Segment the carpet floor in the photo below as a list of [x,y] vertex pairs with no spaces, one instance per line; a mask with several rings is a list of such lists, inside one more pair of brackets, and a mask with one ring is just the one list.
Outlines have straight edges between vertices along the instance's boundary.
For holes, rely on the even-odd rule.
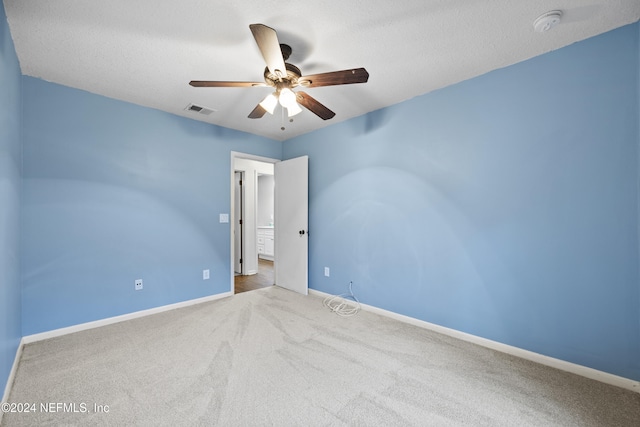
[[324,309],[321,298],[300,295],[274,286],[214,301],[25,345],[8,402],[22,405],[22,412],[4,413],[2,426],[67,425],[136,425],[307,426],[326,425],[393,426],[408,425],[459,426],[640,426],[640,394],[530,362],[365,311],[346,319]]

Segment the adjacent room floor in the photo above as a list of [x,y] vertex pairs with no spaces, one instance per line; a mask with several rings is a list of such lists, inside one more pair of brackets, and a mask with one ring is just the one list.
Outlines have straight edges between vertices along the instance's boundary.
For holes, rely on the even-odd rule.
[[258,273],[253,275],[235,275],[235,292],[236,294],[271,286],[274,284],[274,263],[275,262],[259,258]]

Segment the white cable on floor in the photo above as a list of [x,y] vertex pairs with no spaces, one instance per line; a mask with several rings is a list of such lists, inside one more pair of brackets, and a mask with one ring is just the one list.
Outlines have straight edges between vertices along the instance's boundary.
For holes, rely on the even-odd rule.
[[[352,292],[352,281],[349,284],[349,293],[346,293],[334,296],[331,295],[324,299],[323,305],[338,315],[345,317],[353,316],[359,312],[361,307],[359,301]],[[353,301],[345,299],[350,297]]]

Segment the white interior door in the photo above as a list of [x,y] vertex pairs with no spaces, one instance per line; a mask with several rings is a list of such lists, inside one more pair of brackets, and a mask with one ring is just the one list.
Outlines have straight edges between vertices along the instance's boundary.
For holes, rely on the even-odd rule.
[[275,220],[275,284],[284,288],[303,294],[308,294],[308,155],[275,163],[275,204],[274,208]]

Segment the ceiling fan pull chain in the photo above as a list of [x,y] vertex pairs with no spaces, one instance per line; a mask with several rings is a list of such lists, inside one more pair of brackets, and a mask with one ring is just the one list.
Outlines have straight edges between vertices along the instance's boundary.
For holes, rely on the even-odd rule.
[[285,131],[284,120],[284,112],[285,108],[281,106],[280,108],[281,112],[281,130],[284,131]]

